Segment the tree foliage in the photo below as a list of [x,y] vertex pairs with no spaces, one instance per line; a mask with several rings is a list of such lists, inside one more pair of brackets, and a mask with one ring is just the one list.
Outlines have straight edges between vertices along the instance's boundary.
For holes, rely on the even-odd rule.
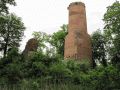
[[101,30],[99,30],[95,31],[92,35],[91,40],[92,38],[92,56],[94,63],[94,67],[95,65],[95,63],[100,63],[104,66],[107,66],[106,56],[105,43],[106,45],[105,41],[105,38],[101,32],[99,31]]
[[59,31],[52,34],[53,35],[48,35],[47,33],[41,32],[35,32],[33,33],[33,37],[37,39],[39,44],[38,49],[38,51],[46,51],[46,55],[47,54],[50,56],[55,55],[55,53],[61,55],[63,58],[64,52],[64,47],[65,37],[67,34],[67,25],[63,25],[62,27],[61,25],[61,30],[59,30]]
[[65,36],[66,36],[68,31],[66,30],[68,30],[67,25],[63,24],[65,25],[61,26],[61,30],[60,30],[57,32],[53,33],[53,35],[51,37],[50,44],[56,48],[57,54],[59,54],[63,56],[64,54],[64,50]]
[[119,58],[120,61],[120,2],[118,1],[117,1],[115,2],[110,6],[107,8],[107,11],[104,15],[104,19],[103,19],[105,23],[104,32],[105,33],[107,50],[108,50],[110,59],[115,58],[115,57]]
[[3,51],[4,52],[4,56],[5,56],[9,49],[16,46],[17,48],[19,45],[19,43],[22,39],[23,34],[24,36],[24,29],[25,31],[24,23],[22,22],[20,17],[18,17],[14,14],[9,14],[7,15],[1,15],[0,18],[0,51]]
[[11,5],[16,5],[15,0],[0,0],[0,14],[3,13],[1,14],[5,13],[9,13],[8,8],[9,10],[8,5],[8,4]]
[[41,31],[37,32],[33,32],[33,37],[37,39],[38,43],[38,51],[41,51],[42,52],[46,49],[47,45],[46,45],[49,41],[50,36],[46,33],[44,32],[39,32]]
[[[23,64],[21,60],[22,60],[22,58],[20,54],[18,52],[18,48],[13,47],[13,49],[12,47],[10,51],[9,51],[7,56],[2,58],[0,61],[0,77],[7,78],[8,81],[7,82],[14,83],[19,82],[17,81],[21,81],[19,80],[23,77],[23,73],[21,72],[22,70],[22,64]],[[7,81],[3,81],[5,82]]]

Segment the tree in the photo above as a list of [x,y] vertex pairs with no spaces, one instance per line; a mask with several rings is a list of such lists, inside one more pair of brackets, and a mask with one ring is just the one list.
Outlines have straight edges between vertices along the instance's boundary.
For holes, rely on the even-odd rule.
[[7,78],[10,83],[15,83],[20,80],[21,80],[21,79],[23,76],[23,71],[22,73],[23,65],[23,64],[21,56],[18,52],[18,48],[13,47],[13,49],[12,47],[10,51],[9,51],[7,56],[2,58],[0,61],[0,77]]
[[10,14],[6,15],[1,15],[0,18],[0,51],[2,51],[5,53],[3,54],[5,57],[10,48],[15,47],[19,47],[19,43],[22,39],[22,37],[24,34],[25,26],[24,28],[24,23],[22,22],[20,17],[18,17],[14,14]]
[[0,0],[0,14],[4,12],[4,13],[8,13],[8,8],[7,4],[12,5],[16,5],[15,0]]
[[115,2],[110,6],[107,8],[107,12],[104,14],[104,19],[103,19],[105,23],[104,32],[105,33],[107,49],[109,54],[109,58],[111,59],[116,57],[117,55],[119,59],[117,60],[120,60],[120,2],[118,1],[117,1]]
[[58,54],[59,54],[63,56],[64,54],[64,49],[65,37],[67,34],[67,29],[68,31],[67,25],[63,24],[65,25],[61,26],[61,30],[60,30],[57,32],[53,33],[53,35],[51,37],[50,44],[56,48],[57,55]]
[[38,51],[41,51],[42,53],[43,49],[45,49],[46,45],[46,43],[47,43],[49,39],[49,35],[48,35],[44,32],[33,32],[33,36],[36,40],[37,38],[38,44]]
[[95,62],[100,62],[103,66],[107,66],[106,56],[105,51],[106,53],[105,48],[105,39],[101,32],[98,30],[92,34],[92,57],[94,62],[94,66],[95,66]]

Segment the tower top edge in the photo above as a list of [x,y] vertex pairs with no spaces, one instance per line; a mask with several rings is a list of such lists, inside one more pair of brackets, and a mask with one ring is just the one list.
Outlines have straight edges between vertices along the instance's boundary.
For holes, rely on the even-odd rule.
[[81,5],[85,7],[85,4],[82,2],[73,2],[69,4],[68,8],[72,6]]

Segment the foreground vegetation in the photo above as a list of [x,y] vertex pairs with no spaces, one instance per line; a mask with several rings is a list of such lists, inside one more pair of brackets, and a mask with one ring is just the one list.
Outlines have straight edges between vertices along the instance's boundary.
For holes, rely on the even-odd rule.
[[[52,57],[46,56],[43,54],[39,52],[36,52],[31,55],[34,55],[30,57],[26,60],[25,61],[19,53],[18,54],[16,49],[13,49],[8,55],[7,57],[1,59],[0,62],[0,77],[1,75],[0,82],[0,86],[3,87],[5,85],[9,86],[5,88],[26,88],[30,90],[38,90],[41,88],[54,88],[50,90],[56,90],[54,89],[59,88],[59,90],[63,90],[61,89],[64,88],[64,90],[72,90],[72,88],[76,88],[76,90],[84,90],[83,87],[86,90],[109,90],[120,89],[120,84],[119,86],[120,80],[120,64],[114,65],[109,65],[106,67],[101,66],[101,65],[96,67],[95,69],[92,69],[86,59],[80,62],[73,60],[63,60],[58,56]],[[46,90],[48,89],[44,89],[42,90]]]

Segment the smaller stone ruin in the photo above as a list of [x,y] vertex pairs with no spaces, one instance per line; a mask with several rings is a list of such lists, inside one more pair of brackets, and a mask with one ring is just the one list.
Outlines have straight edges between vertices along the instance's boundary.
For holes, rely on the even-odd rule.
[[26,44],[25,48],[22,54],[25,56],[28,56],[29,53],[37,51],[38,46],[38,42],[35,38],[31,38],[31,40],[30,38]]

